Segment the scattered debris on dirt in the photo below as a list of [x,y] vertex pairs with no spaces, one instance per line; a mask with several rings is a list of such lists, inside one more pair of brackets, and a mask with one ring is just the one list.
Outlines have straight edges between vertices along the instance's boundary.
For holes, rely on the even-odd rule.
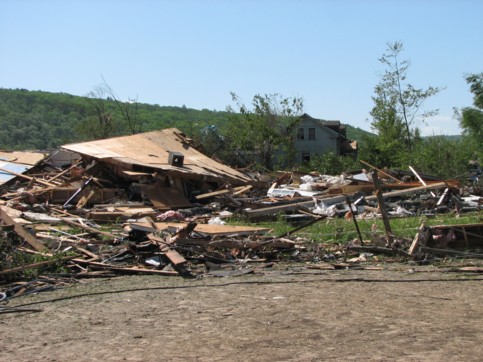
[[[139,274],[178,275],[190,278],[236,276],[271,267],[279,260],[307,261],[315,268],[335,269],[353,267],[376,253],[412,260],[424,260],[430,255],[481,258],[483,224],[427,226],[423,224],[412,241],[392,234],[389,220],[393,218],[454,212],[458,214],[482,210],[483,200],[478,184],[464,185],[454,180],[439,180],[419,173],[410,166],[411,173],[394,170],[380,170],[366,163],[373,171],[362,170],[336,176],[316,174],[300,175],[290,172],[281,172],[272,177],[255,173],[243,173],[210,159],[195,149],[190,139],[175,128],[156,132],[63,146],[61,150],[48,155],[39,153],[1,153],[0,174],[1,263],[0,280],[3,300],[68,284],[79,278],[93,278],[124,274]],[[337,217],[344,218],[353,224],[360,237],[343,245],[309,242],[292,234],[321,220]],[[266,227],[226,225],[224,220],[236,215],[253,222],[283,216],[294,228],[283,235],[274,235]],[[385,234],[376,236],[371,240],[363,240],[358,228],[358,220],[380,218],[384,220]],[[42,276],[42,269],[56,266],[57,272]]]

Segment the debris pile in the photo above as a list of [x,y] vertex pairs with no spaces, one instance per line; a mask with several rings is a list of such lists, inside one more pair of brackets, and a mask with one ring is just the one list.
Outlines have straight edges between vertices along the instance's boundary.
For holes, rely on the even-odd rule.
[[[472,184],[472,195],[459,182],[452,180],[439,181],[418,173],[411,167],[411,173],[376,169],[372,172],[362,170],[337,176],[316,174],[300,175],[284,171],[271,178],[245,174],[214,161],[196,150],[192,141],[175,128],[156,132],[63,146],[61,150],[48,155],[32,152],[1,154],[0,175],[1,262],[0,283],[12,282],[16,276],[33,270],[40,274],[41,268],[57,266],[55,275],[60,278],[109,276],[115,273],[145,273],[191,277],[241,275],[259,268],[270,267],[278,260],[293,260],[309,262],[331,262],[325,266],[331,268],[364,261],[371,252],[422,260],[429,255],[468,255],[461,251],[449,250],[463,240],[463,248],[474,242],[481,244],[482,224],[429,227],[423,225],[413,240],[404,240],[392,234],[389,222],[391,218],[454,212],[459,213],[482,210],[482,200],[478,187]],[[352,221],[360,237],[345,244],[326,245],[292,237],[295,232],[327,218],[336,217]],[[224,220],[234,215],[253,221],[283,216],[294,228],[289,232],[275,236],[266,227],[226,225]],[[383,218],[386,235],[363,241],[357,222],[369,218]],[[38,276],[35,280],[10,287],[10,295],[49,287],[49,278]]]

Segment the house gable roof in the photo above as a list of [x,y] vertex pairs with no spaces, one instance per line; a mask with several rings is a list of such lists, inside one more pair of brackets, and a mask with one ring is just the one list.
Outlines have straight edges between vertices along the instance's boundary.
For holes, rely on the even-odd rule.
[[341,137],[345,138],[344,134],[339,131],[341,127],[341,125],[340,121],[327,121],[314,118],[309,115],[305,113],[299,118],[311,121],[320,128],[334,137]]

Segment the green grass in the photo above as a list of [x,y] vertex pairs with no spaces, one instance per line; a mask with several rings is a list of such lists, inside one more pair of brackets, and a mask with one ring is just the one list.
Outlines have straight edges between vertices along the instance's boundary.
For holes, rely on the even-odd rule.
[[[302,237],[309,241],[320,243],[345,243],[358,237],[356,229],[353,221],[340,218],[334,219],[325,219],[318,222],[291,235],[298,237]],[[459,218],[452,214],[442,214],[431,218],[425,217],[416,217],[396,218],[390,219],[390,224],[392,232],[396,237],[407,238],[413,238],[424,221],[427,226],[444,225],[469,224],[480,223],[483,216],[483,212],[463,214]],[[263,227],[271,229],[271,234],[276,235],[281,235],[295,228],[295,227],[285,222],[281,217],[277,221],[269,222],[260,222],[255,224],[243,219],[231,219],[228,224],[235,225],[247,225]],[[369,240],[374,233],[380,235],[385,235],[384,225],[381,219],[369,219],[367,220],[357,220],[358,225],[362,235],[363,240]]]

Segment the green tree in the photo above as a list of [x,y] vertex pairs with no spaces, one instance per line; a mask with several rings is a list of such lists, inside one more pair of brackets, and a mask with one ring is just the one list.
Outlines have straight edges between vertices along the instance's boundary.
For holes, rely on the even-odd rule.
[[375,94],[372,98],[374,102],[374,106],[370,112],[372,119],[371,127],[379,136],[377,147],[381,153],[389,157],[383,157],[387,163],[387,158],[392,156],[396,153],[405,152],[410,154],[414,146],[414,139],[418,134],[417,125],[426,118],[437,114],[437,110],[420,112],[422,106],[428,98],[439,93],[440,88],[430,86],[425,89],[416,88],[407,81],[407,75],[411,62],[407,60],[400,60],[400,53],[404,50],[401,42],[387,43],[387,51],[379,60],[387,69],[380,75],[380,81],[375,87]]
[[[302,98],[294,97],[295,98],[285,97],[277,93],[263,95],[258,94],[253,97],[251,109],[246,106],[235,93],[231,93],[232,99],[236,104],[237,110],[240,116],[236,115],[232,117],[226,130],[226,135],[232,140],[231,144],[234,150],[243,150],[251,153],[251,161],[255,162],[258,160],[262,166],[268,169],[272,169],[277,164],[290,164],[293,154],[292,146],[293,134],[292,125],[303,112],[303,102]],[[233,112],[233,108],[229,106],[228,110]]]
[[424,173],[429,174],[444,179],[448,179],[464,177],[466,174],[468,162],[472,156],[472,151],[467,142],[460,139],[453,140],[442,136],[434,136],[426,139],[416,145],[413,158],[412,166]]
[[352,157],[342,156],[336,155],[333,151],[327,152],[320,155],[315,155],[308,165],[302,165],[300,170],[308,173],[312,171],[316,171],[322,174],[331,175],[339,175],[345,172],[352,170],[360,169],[360,165],[359,161]]
[[457,114],[460,126],[463,130],[463,135],[468,137],[478,145],[479,144],[481,149],[481,145],[483,142],[483,72],[478,74],[473,74],[466,76],[466,80],[470,87],[470,91],[474,94],[473,101],[474,107],[466,107],[462,109],[461,114]]

